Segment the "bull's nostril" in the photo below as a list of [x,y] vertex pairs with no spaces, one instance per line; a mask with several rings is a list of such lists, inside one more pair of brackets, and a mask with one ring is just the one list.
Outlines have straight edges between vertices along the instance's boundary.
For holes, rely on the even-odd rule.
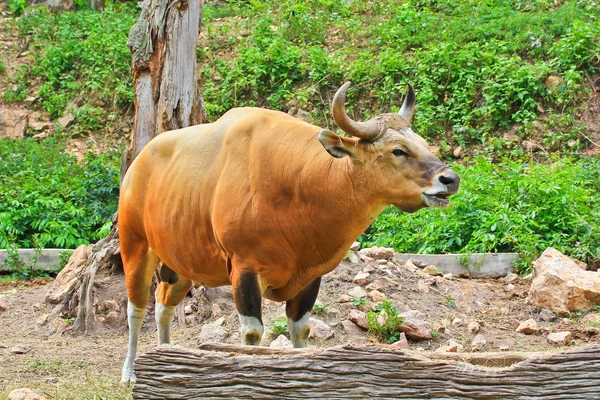
[[439,176],[439,181],[444,184],[446,185],[450,185],[459,181],[459,178],[457,174],[452,171],[451,171]]

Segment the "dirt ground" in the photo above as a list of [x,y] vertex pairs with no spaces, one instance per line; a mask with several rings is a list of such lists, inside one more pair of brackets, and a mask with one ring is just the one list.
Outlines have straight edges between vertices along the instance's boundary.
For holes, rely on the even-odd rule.
[[[467,323],[477,321],[487,342],[486,351],[560,351],[566,349],[547,345],[545,333],[569,329],[575,338],[566,348],[578,347],[591,343],[600,343],[598,330],[590,329],[590,320],[598,321],[600,315],[574,315],[569,319],[558,318],[553,321],[543,321],[538,310],[526,302],[530,280],[518,278],[511,289],[501,278],[486,280],[431,276],[418,269],[392,264],[383,265],[343,262],[336,270],[325,276],[317,302],[326,306],[326,310],[312,316],[327,323],[334,331],[333,338],[323,341],[311,340],[311,346],[328,347],[344,343],[372,343],[376,340],[365,329],[355,333],[346,333],[341,323],[352,309],[373,307],[377,303],[367,300],[366,304],[340,303],[340,299],[358,285],[352,282],[356,274],[366,268],[373,269],[369,278],[401,312],[411,309],[422,311],[433,327],[441,331],[430,340],[410,341],[411,351],[434,351],[452,339],[463,345],[466,352],[471,351],[471,342],[475,334],[468,332]],[[126,302],[121,275],[102,279],[96,305],[97,333],[91,337],[73,336],[68,330],[69,320],[59,322],[61,333],[51,333],[48,324],[40,325],[37,320],[45,311],[44,300],[49,280],[39,280],[29,284],[15,283],[0,285],[0,300],[7,304],[6,310],[0,313],[0,399],[16,388],[27,386],[50,399],[131,399],[131,388],[119,384],[120,372],[127,345],[127,332],[125,318]],[[223,316],[226,334],[222,342],[239,343],[239,326],[229,287],[213,289],[195,288],[186,299],[177,314],[171,342],[192,348],[198,347],[201,328]],[[276,338],[272,331],[273,321],[285,317],[285,304],[265,301],[263,318],[266,328],[262,345],[267,345]],[[144,352],[156,345],[153,305],[150,305],[141,338],[140,351]],[[532,318],[538,321],[541,331],[533,336],[514,332],[520,322]],[[116,319],[107,318],[107,311],[103,305],[108,296],[118,304]],[[25,346],[25,354],[13,354],[14,346]],[[463,319],[463,325],[456,327],[451,324],[455,318]]]

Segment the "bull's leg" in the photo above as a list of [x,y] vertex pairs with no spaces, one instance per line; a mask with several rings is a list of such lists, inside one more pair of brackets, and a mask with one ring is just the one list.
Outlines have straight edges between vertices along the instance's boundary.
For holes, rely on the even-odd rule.
[[288,326],[291,340],[295,348],[308,347],[307,339],[310,331],[309,322],[309,316],[312,309],[317,298],[321,281],[321,277],[314,280],[307,285],[295,296],[286,302],[286,314],[288,318]]
[[233,272],[231,277],[233,294],[241,326],[241,338],[242,344],[249,345],[259,345],[264,331],[262,320],[262,290],[258,275],[252,271],[245,270],[239,273]]
[[159,261],[154,252],[145,246],[141,246],[130,252],[122,243],[121,250],[125,274],[125,284],[127,289],[128,301],[128,306],[127,311],[129,330],[129,341],[127,354],[122,371],[122,378],[121,382],[127,383],[136,381],[133,369],[133,366],[136,355],[139,335],[146,312],[145,308],[149,298],[153,274],[157,267]]
[[191,280],[180,277],[172,284],[165,281],[160,282],[156,290],[156,297],[155,316],[157,328],[158,341],[158,345],[166,344],[170,343],[170,328],[174,315],[176,306],[183,300],[189,291],[192,285]]

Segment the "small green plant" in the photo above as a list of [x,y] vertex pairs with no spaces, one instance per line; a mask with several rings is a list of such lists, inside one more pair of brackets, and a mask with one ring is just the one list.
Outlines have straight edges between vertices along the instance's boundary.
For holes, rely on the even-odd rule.
[[19,249],[12,236],[5,237],[4,241],[9,244],[6,246],[7,252],[7,256],[3,264],[12,272],[11,276],[17,280],[29,280],[36,277],[45,277],[50,276],[46,273],[36,269],[38,257],[40,256],[43,247],[43,243],[40,239],[40,235],[36,234],[33,237],[33,254],[28,262],[25,262],[19,255]]
[[440,332],[438,330],[434,329],[431,332],[432,337],[435,338],[439,337],[440,336]]
[[366,304],[366,300],[364,298],[360,298],[358,299],[354,299],[352,300],[352,304],[356,307],[358,307]]
[[403,322],[405,318],[398,317],[398,311],[391,301],[385,300],[382,303],[377,305],[374,311],[368,311],[367,316],[369,330],[379,341],[386,343],[394,343],[400,339],[400,326]]
[[27,0],[8,0],[8,6],[12,13],[16,16],[21,16],[27,7],[28,3],[27,4]]
[[442,297],[442,300],[445,300],[450,307],[454,308],[458,308],[456,303],[454,299],[449,295],[447,295]]
[[282,334],[288,333],[288,328],[287,319],[285,318],[281,318],[277,319],[273,319],[271,320],[273,324],[272,329],[274,336],[278,336]]
[[324,304],[315,304],[313,307],[313,312],[318,315],[319,314],[327,313],[328,311],[328,306]]
[[62,270],[67,264],[70,258],[73,253],[73,251],[69,250],[64,250],[59,253],[58,267],[58,271]]
[[0,75],[5,75],[7,71],[7,68],[5,63],[3,62],[5,61],[0,60]]

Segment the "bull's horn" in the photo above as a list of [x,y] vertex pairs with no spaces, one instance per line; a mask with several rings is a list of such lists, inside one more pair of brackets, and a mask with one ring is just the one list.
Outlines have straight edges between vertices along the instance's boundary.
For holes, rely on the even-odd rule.
[[333,119],[340,129],[352,136],[367,140],[374,140],[380,133],[380,127],[374,122],[369,121],[365,122],[357,122],[348,117],[345,110],[345,104],[346,94],[351,82],[346,82],[343,86],[339,88],[334,97],[331,110],[332,111]]
[[399,111],[399,115],[400,115],[408,121],[411,122],[414,112],[415,105],[416,101],[416,97],[415,92],[413,88],[410,84],[407,84],[407,93],[402,106]]

